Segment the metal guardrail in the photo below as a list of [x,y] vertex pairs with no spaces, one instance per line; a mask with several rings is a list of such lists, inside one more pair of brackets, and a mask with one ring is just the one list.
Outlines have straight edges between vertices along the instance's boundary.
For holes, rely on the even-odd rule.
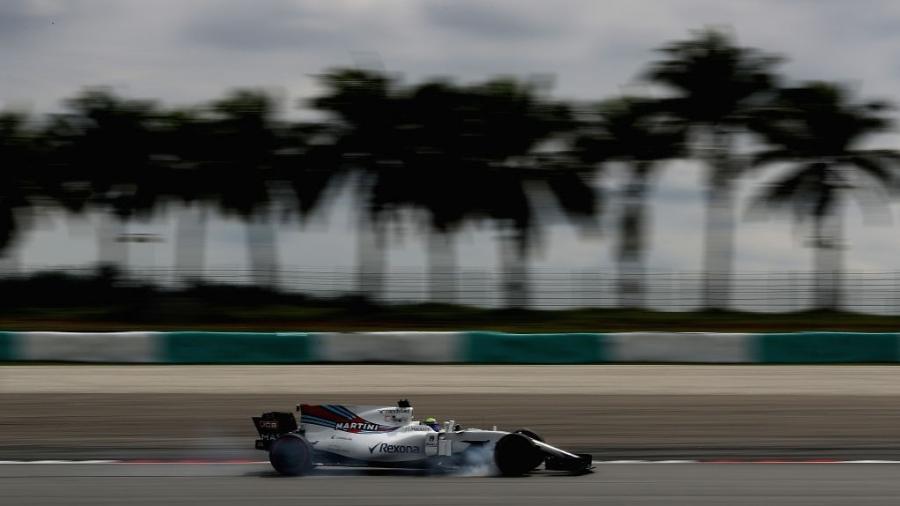
[[[607,271],[534,269],[529,271],[527,280],[530,296],[530,308],[557,309],[587,307],[617,307],[620,302],[617,273]],[[763,312],[788,312],[812,309],[815,274],[807,272],[739,272],[732,277],[731,308],[740,310]],[[900,271],[879,272],[848,272],[843,275],[843,310],[875,314],[900,314]],[[272,273],[271,279],[277,279],[276,288],[288,292],[327,298],[358,294],[358,272],[348,268],[284,268]],[[650,271],[645,274],[645,307],[665,311],[687,311],[700,308],[704,274],[696,272]],[[503,274],[491,270],[468,268],[440,276],[451,281],[444,286],[455,287],[452,294],[440,293],[442,299],[479,307],[500,307],[504,305]],[[130,269],[125,273],[128,279],[174,288],[188,279],[197,279],[212,283],[250,285],[261,273],[250,269],[212,267],[199,272],[186,272],[168,268],[148,268]],[[428,274],[419,270],[396,268],[384,274],[384,290],[378,300],[384,303],[412,303],[428,301],[431,295]],[[93,267],[72,267],[54,266],[39,270],[88,275],[94,272]]]

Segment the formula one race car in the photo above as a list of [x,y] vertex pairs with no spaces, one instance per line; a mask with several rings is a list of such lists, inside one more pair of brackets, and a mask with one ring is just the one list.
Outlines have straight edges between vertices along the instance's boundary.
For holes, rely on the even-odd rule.
[[469,428],[463,429],[452,420],[433,427],[413,420],[413,409],[407,400],[402,400],[394,407],[339,405],[299,405],[296,410],[301,414],[299,427],[293,413],[271,412],[252,418],[261,439],[256,440],[256,448],[268,452],[270,462],[276,471],[284,475],[296,476],[308,473],[317,465],[330,465],[411,468],[440,472],[478,468],[495,470],[506,476],[524,475],[543,465],[546,470],[582,474],[592,470],[591,455],[570,453],[547,444],[536,434],[524,429],[512,432]]

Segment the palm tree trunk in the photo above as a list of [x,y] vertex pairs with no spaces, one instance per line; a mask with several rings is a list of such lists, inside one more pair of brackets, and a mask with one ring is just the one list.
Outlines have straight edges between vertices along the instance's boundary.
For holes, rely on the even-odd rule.
[[706,205],[704,258],[703,309],[725,310],[730,307],[732,274],[733,273],[735,220],[734,199],[736,168],[730,157],[729,138],[727,132],[712,132],[713,139],[708,161],[710,172],[706,190]]
[[177,282],[184,284],[189,284],[198,280],[202,279],[204,273],[206,234],[206,208],[201,204],[195,204],[195,210],[189,206],[185,206],[179,210],[176,221],[175,263]]
[[527,266],[527,248],[523,241],[520,232],[513,230],[501,233],[500,246],[500,261],[501,281],[503,289],[505,308],[525,308],[529,306],[531,301],[530,294],[530,281]]
[[358,257],[357,262],[358,291],[359,295],[369,301],[374,302],[378,301],[383,295],[385,262],[386,233],[380,219],[371,219],[365,212],[361,212],[358,224],[357,242],[358,240],[357,253]]
[[733,185],[730,181],[708,187],[706,199],[707,206],[704,259],[704,275],[703,302],[706,309],[724,310],[729,308],[731,293],[731,279],[733,267],[734,216]]
[[32,214],[24,210],[13,207],[5,208],[0,215],[0,222],[5,236],[0,239],[0,274],[5,279],[16,277],[21,275],[21,268],[22,252],[21,243],[22,235],[26,229],[31,229],[28,225],[22,224],[30,218]]
[[21,251],[17,244],[13,244],[6,247],[0,254],[0,277],[7,279],[16,277],[21,274]]
[[843,259],[841,239],[842,235],[841,218],[835,213],[830,213],[816,218],[813,256],[814,268],[814,309],[840,310],[843,302],[843,271],[842,267]]
[[645,268],[644,264],[646,233],[645,199],[647,190],[647,176],[649,169],[649,163],[638,163],[631,171],[631,179],[625,186],[623,208],[619,226],[619,244],[617,257],[618,265],[618,294],[620,307],[633,308],[642,308],[645,304]]
[[267,210],[255,214],[249,218],[246,226],[248,245],[248,251],[254,285],[261,287],[276,290],[280,289],[278,267],[277,244],[275,229],[271,221],[271,213]]
[[428,237],[429,281],[429,296],[431,302],[436,303],[452,304],[456,302],[457,293],[456,278],[456,259],[453,238],[450,232],[443,232],[435,230],[429,230]]
[[97,239],[98,263],[100,267],[123,272],[128,271],[128,244],[125,235],[127,229],[126,222],[111,212],[101,212],[98,217],[98,224],[96,229]]

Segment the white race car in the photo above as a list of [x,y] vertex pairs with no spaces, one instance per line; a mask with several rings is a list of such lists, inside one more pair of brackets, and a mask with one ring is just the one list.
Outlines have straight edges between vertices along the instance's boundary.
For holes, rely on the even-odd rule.
[[413,419],[413,407],[404,399],[395,407],[299,404],[296,409],[300,414],[299,426],[293,413],[271,412],[252,418],[261,439],[256,440],[256,448],[268,452],[270,461],[275,470],[284,475],[296,476],[308,473],[317,465],[332,465],[413,468],[439,472],[478,467],[494,469],[506,477],[526,474],[542,465],[547,470],[581,474],[592,470],[591,455],[570,453],[547,444],[536,434],[525,429],[512,432],[459,427],[452,419],[435,428]]

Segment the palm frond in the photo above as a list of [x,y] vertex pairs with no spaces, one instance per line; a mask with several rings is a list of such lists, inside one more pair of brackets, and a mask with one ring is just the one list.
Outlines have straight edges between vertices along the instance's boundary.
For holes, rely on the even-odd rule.
[[753,154],[750,158],[750,168],[758,168],[765,165],[776,163],[795,161],[796,157],[794,153],[788,149],[778,148],[770,149]]
[[751,197],[748,211],[753,214],[761,214],[768,210],[777,212],[790,211],[798,221],[803,221],[811,212],[813,208],[813,202],[817,200],[822,189],[821,181],[825,177],[820,163],[807,163],[796,166],[782,177],[766,185],[762,191]]
[[851,153],[846,159],[847,163],[860,169],[868,176],[878,182],[891,186],[897,185],[897,172],[888,167],[883,161],[882,157],[874,156],[870,153],[863,151]]

